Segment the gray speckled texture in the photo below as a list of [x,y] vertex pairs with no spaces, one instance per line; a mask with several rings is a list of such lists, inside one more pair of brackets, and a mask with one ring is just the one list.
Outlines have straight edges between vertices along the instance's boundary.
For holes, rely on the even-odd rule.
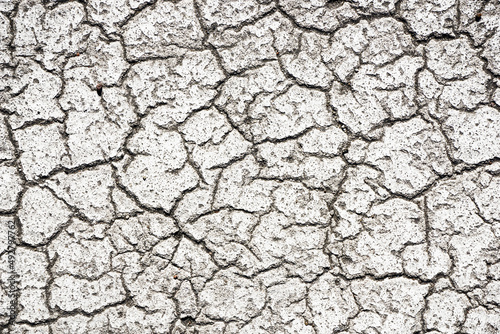
[[[0,0],[0,333],[5,334],[425,334],[500,334],[500,1],[460,0],[85,0]],[[18,294],[9,293],[17,285]]]

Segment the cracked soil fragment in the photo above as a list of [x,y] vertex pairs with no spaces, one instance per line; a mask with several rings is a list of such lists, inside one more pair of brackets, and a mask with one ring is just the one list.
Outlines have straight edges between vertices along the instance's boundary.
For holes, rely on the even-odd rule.
[[0,0],[0,334],[265,334],[425,334],[500,334],[500,2],[475,0],[107,0],[70,1],[50,0]]

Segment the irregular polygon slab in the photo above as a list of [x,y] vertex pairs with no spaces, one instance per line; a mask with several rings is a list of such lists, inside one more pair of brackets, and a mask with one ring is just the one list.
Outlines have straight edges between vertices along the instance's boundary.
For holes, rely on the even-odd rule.
[[359,163],[364,162],[364,161],[366,157],[366,150],[369,144],[370,143],[362,139],[354,139],[348,144],[350,144],[348,148],[347,152],[343,153],[348,162],[353,163]]
[[102,312],[92,317],[81,315],[72,315],[58,318],[55,322],[51,324],[51,330],[55,333],[65,333],[70,332],[76,334],[85,334],[89,333],[96,334],[142,333],[147,334],[164,334],[169,333],[169,329],[175,317],[173,308],[169,309],[165,309],[159,312],[148,313],[139,307],[120,305],[107,308]]
[[494,108],[486,107],[482,107],[473,112],[465,112],[452,110],[448,111],[449,116],[443,124],[443,129],[448,138],[451,140],[453,157],[459,161],[465,162],[469,164],[477,164],[483,161],[495,158],[500,157],[500,112]]
[[253,232],[253,238],[248,246],[262,263],[261,265],[266,268],[280,264],[287,270],[290,275],[297,275],[307,282],[314,280],[317,276],[323,273],[325,269],[330,266],[329,258],[323,251],[323,246],[326,239],[326,229],[315,226],[304,226],[296,225],[293,219],[291,219],[279,212],[273,211],[261,218],[260,223]]
[[133,160],[131,164],[124,170],[120,171],[120,179],[124,186],[144,205],[156,208],[161,208],[168,211],[174,206],[175,202],[181,199],[181,195],[186,191],[190,189],[194,189],[199,182],[199,178],[195,170],[189,164],[181,169],[170,172],[168,166],[164,165],[146,157],[140,157]]
[[117,214],[121,215],[142,212],[142,209],[138,207],[133,198],[127,194],[121,189],[119,187],[115,187],[112,192],[112,202],[114,203]]
[[[106,85],[116,85],[122,78],[122,76],[129,66],[124,57],[125,52],[122,44],[116,41],[112,42],[105,42],[96,35],[92,35],[86,42],[85,51],[75,57],[71,57],[64,66],[64,76],[67,81],[75,82],[81,85],[87,84],[93,88],[99,83]],[[64,105],[73,101],[68,101],[63,97]],[[79,94],[76,90],[73,94]]]
[[241,28],[229,28],[222,31],[217,30],[210,33],[208,40],[210,44],[216,47],[221,59],[223,67],[229,72],[242,72],[260,65],[264,66],[267,61],[277,59],[279,55],[294,51],[298,48],[300,32],[291,21],[278,12],[268,15],[251,25],[247,25]]
[[[363,20],[356,24],[350,25],[337,31],[333,37],[333,41],[338,41],[345,47],[360,55],[362,63],[368,63],[379,66],[387,64],[406,54],[413,53],[415,46],[413,45],[411,35],[405,32],[404,25],[395,19],[387,17],[388,18],[381,18],[370,21]],[[335,42],[332,46],[336,46]]]
[[346,172],[346,177],[339,190],[339,194],[334,204],[334,207],[338,215],[334,226],[335,238],[341,240],[347,237],[356,235],[362,230],[362,221],[367,213],[375,202],[388,198],[389,195],[386,190],[381,187],[381,173],[372,168],[362,165],[356,167],[348,168]]
[[416,276],[429,281],[439,275],[444,275],[449,273],[452,266],[452,259],[447,251],[446,244],[441,242],[439,235],[431,234],[432,239],[436,238],[437,240],[428,241],[417,245],[410,245],[406,247],[402,254],[404,272],[412,276]]
[[233,207],[231,208],[246,210],[252,212],[262,212],[267,211],[272,203],[271,192],[276,186],[275,181],[261,180],[257,179],[253,180],[259,173],[259,165],[252,156],[247,156],[246,158],[231,165],[222,172],[214,199],[214,208]]
[[416,95],[415,78],[417,72],[424,64],[423,59],[406,56],[382,68],[371,65],[364,65],[353,75],[350,86],[334,83],[330,92],[330,104],[336,109],[340,121],[345,124],[354,132],[370,136],[374,135],[373,131],[388,119],[405,119],[416,113],[417,107],[415,100]]
[[47,320],[51,317],[51,312],[46,303],[47,299],[46,288],[50,278],[48,269],[49,265],[46,255],[42,252],[18,247],[16,250],[16,258],[15,267],[20,279],[19,284],[18,308],[17,321],[26,321],[32,323],[41,322]]
[[18,213],[23,232],[22,237],[22,241],[34,246],[43,244],[48,242],[54,234],[58,232],[62,226],[68,223],[71,212],[67,207],[64,202],[58,199],[47,189],[36,187],[30,187],[23,195],[21,202],[21,207]]
[[235,321],[240,320],[247,321],[256,316],[265,305],[265,292],[263,288],[259,283],[246,278],[241,277],[230,270],[223,270],[218,272],[210,282],[209,281],[199,295],[200,305],[202,309],[201,313],[209,318],[222,319],[225,321]]
[[159,271],[151,266],[143,269],[143,272],[139,275],[133,275],[138,276],[135,281],[127,282],[127,286],[136,305],[150,312],[165,310],[175,310],[175,304],[171,297],[173,296],[173,292],[178,289],[180,283],[176,282],[170,285],[168,281],[174,275],[175,271],[169,270],[165,270]]
[[122,301],[126,298],[125,291],[119,274],[113,272],[105,275],[96,280],[91,281],[84,279],[79,279],[67,274],[60,277],[55,278],[51,285],[50,304],[51,307],[57,307],[66,312],[77,311],[91,312]]
[[446,290],[439,293],[435,293],[428,297],[427,298],[427,308],[424,314],[424,317],[427,329],[436,329],[443,333],[454,333],[458,332],[465,319],[467,309],[470,305],[468,298],[464,295],[450,290]]
[[[96,161],[115,158],[123,154],[125,140],[131,129],[131,124],[137,119],[128,97],[128,93],[125,90],[116,88],[105,89],[103,91],[104,96],[102,101],[98,100],[99,96],[93,91],[87,91],[86,93],[90,101],[98,101],[94,110],[69,111],[66,121],[66,126],[67,144],[69,152],[69,158],[65,166],[71,168],[86,164],[90,164]],[[72,88],[81,90],[80,86]]]
[[[11,59],[10,51],[8,49],[8,45],[11,39],[11,33],[10,22],[8,17],[0,13],[0,63],[8,63]],[[0,2],[0,7],[2,4]]]
[[82,278],[95,279],[109,271],[111,268],[110,258],[115,251],[109,239],[105,238],[101,240],[81,240],[71,236],[67,233],[63,232],[54,240],[53,240],[48,248],[50,258],[54,261],[51,270],[53,274],[60,275],[67,273]]
[[339,128],[335,126],[331,126],[324,129],[313,129],[298,139],[298,142],[304,152],[309,153],[328,156],[333,155],[338,155],[341,153],[342,149],[347,142],[348,138],[345,132],[344,132]]
[[[204,169],[211,169],[224,166],[232,160],[243,157],[248,151],[251,146],[237,130],[231,130],[231,126],[224,115],[212,107],[211,109],[203,110],[197,113],[190,118],[180,127],[180,131],[184,134],[184,138],[187,142],[192,154],[192,158],[196,164]],[[192,141],[197,145],[191,145]]]
[[[477,287],[484,287],[488,280],[488,264],[498,261],[499,257],[498,250],[499,244],[495,236],[495,230],[488,224],[483,215],[487,215],[491,219],[496,213],[495,196],[497,185],[497,180],[487,173],[474,171],[447,180],[441,181],[427,194],[425,202],[428,208],[428,235],[430,243],[427,253],[434,256],[439,255],[438,249],[447,251],[447,255],[437,262],[438,257],[434,257],[434,265],[438,265],[445,273],[449,274],[456,288],[462,291],[469,291]],[[453,260],[453,266],[447,265],[446,256]],[[448,266],[450,270],[444,270]]]
[[293,54],[284,54],[280,57],[285,70],[296,79],[299,84],[304,84],[310,86],[315,86],[324,89],[328,89],[333,79],[333,76],[329,68],[324,64],[321,53],[325,45],[327,45],[329,40],[328,36],[311,33],[302,33],[299,40],[300,52]]
[[465,38],[461,38],[447,41],[443,40],[431,40],[425,48],[428,69],[433,73],[431,74],[424,71],[420,76],[422,91],[426,98],[436,104],[438,108],[435,111],[433,105],[431,111],[438,117],[445,116],[447,108],[451,107],[459,109],[466,108],[471,109],[475,108],[482,102],[486,102],[488,98],[488,94],[490,89],[487,84],[490,79],[489,75],[484,71],[484,61],[480,59],[477,50],[471,46],[469,41]]
[[211,142],[217,144],[221,142],[227,133],[231,131],[231,126],[224,115],[214,108],[202,110],[194,114],[179,127],[180,132],[184,134],[184,138],[188,143],[192,142],[198,145],[203,145],[208,142]]
[[117,31],[121,23],[133,12],[129,6],[129,0],[90,0],[87,4],[86,8],[89,17],[92,21],[97,23],[102,24],[107,33],[113,33]]
[[186,238],[183,238],[180,242],[172,259],[172,264],[179,268],[184,269],[186,273],[189,273],[189,277],[194,289],[198,292],[202,289],[208,279],[212,278],[214,274],[218,269],[218,268],[213,262],[210,256],[201,245],[193,242]]
[[42,321],[50,319],[51,313],[46,305],[47,295],[45,289],[24,288],[20,293],[18,299],[18,306],[21,311],[18,314],[17,321],[24,321],[32,323],[36,323]]
[[183,144],[183,139],[181,135],[175,131],[170,131],[162,129],[155,125],[146,123],[144,127],[133,135],[128,141],[127,146],[130,151],[139,157],[144,157],[148,163],[143,165],[163,164],[166,171],[173,171],[181,168],[187,160],[187,153]]
[[144,113],[148,107],[155,107],[161,104],[161,106],[152,110],[150,114],[152,120],[160,125],[166,126],[184,121],[193,110],[208,106],[209,102],[216,96],[215,86],[225,77],[219,67],[213,54],[209,51],[200,52],[187,52],[183,57],[144,61],[134,65],[128,73],[125,82],[126,86],[130,88],[130,94],[134,97],[139,113]]
[[494,74],[500,75],[500,60],[499,62],[500,54],[500,35],[497,31],[486,43],[482,55],[487,59],[488,63],[488,67]]
[[50,334],[50,330],[49,326],[45,325],[32,326],[23,324],[20,325],[16,324],[9,327],[8,332],[6,331],[1,333],[10,334]]
[[296,21],[301,26],[308,28],[315,28],[324,31],[333,31],[349,21],[357,19],[359,17],[350,4],[346,3],[331,3],[326,0],[311,1],[301,0],[280,0],[279,3],[280,7]]
[[[459,31],[467,33],[475,45],[481,45],[490,37],[495,34],[500,24],[498,17],[500,11],[497,4],[489,2],[484,4],[477,0],[461,0],[458,1],[459,17]],[[482,14],[478,18],[477,14]]]
[[76,207],[85,216],[94,221],[103,220],[110,220],[113,216],[114,209],[110,200],[110,193],[114,185],[113,174],[111,167],[103,165],[89,169],[76,172],[70,174],[62,173],[56,175],[47,181],[47,185],[54,191],[56,195],[70,205]]
[[175,298],[178,304],[181,317],[189,317],[194,318],[198,311],[196,296],[191,286],[191,283],[185,280],[181,285],[175,296]]
[[[61,72],[69,58],[81,53],[86,52],[89,44],[99,39],[100,31],[97,27],[92,27],[84,23],[86,19],[86,13],[83,4],[73,2],[60,4],[56,6],[52,6],[50,10],[44,9],[42,1],[26,1],[20,3],[19,8],[13,20],[17,29],[12,43],[15,48],[15,55],[26,56],[32,56],[38,61],[42,63],[47,70]],[[99,51],[89,47],[89,53],[99,53]]]
[[224,167],[233,161],[244,157],[250,150],[252,144],[244,139],[244,138],[237,130],[233,130],[224,140],[220,145],[216,145],[210,144],[206,145],[202,148],[198,147],[194,148],[193,153],[193,159],[204,168],[211,169],[219,167]]
[[414,100],[416,96],[415,77],[417,72],[424,64],[423,59],[419,57],[414,57],[415,49],[410,35],[405,32],[404,27],[401,23],[391,18],[383,18],[368,22],[364,20],[356,24],[342,29],[335,33],[329,44],[324,44],[323,58],[329,68],[342,80],[343,84],[334,81],[330,93],[330,104],[336,109],[340,121],[348,126],[352,132],[373,136],[370,132],[387,119],[407,118],[416,112],[417,108]]
[[248,125],[244,124],[248,117],[248,109],[254,102],[256,98],[261,95],[265,95],[278,94],[282,93],[290,86],[291,82],[286,79],[277,62],[272,62],[256,69],[246,71],[244,75],[230,77],[221,88],[221,93],[215,101],[216,105],[226,112],[232,122],[247,134],[250,135]]
[[182,229],[196,240],[204,242],[209,250],[214,253],[213,256],[216,262],[222,266],[226,266],[231,263],[240,269],[252,271],[256,269],[256,265],[257,259],[248,248],[248,244],[252,237],[252,231],[258,223],[258,218],[251,214],[239,211],[221,210],[221,211],[201,217],[195,221],[183,225]]
[[474,334],[487,333],[494,333],[500,331],[500,311],[497,309],[493,309],[489,310],[482,306],[480,306],[471,310],[467,313],[466,320],[462,328],[465,329],[466,333]]
[[17,14],[13,19],[16,26],[16,33],[12,42],[16,48],[27,48],[36,46],[37,43],[36,38],[36,32],[40,33],[42,25],[42,18],[45,11],[42,1],[26,1],[21,2],[19,5],[19,9],[16,14]]
[[15,167],[4,166],[0,166],[0,210],[11,210],[15,207],[18,197],[18,196],[22,189],[21,181],[22,181]]
[[67,154],[63,136],[63,127],[58,123],[46,125],[35,125],[25,129],[15,131],[15,138],[21,151],[21,163],[25,176],[30,180],[36,179],[42,176],[46,176],[55,169],[60,168],[64,162],[64,158]]
[[428,61],[427,65],[436,75],[444,79],[465,78],[477,72],[479,66],[483,63],[476,57],[476,52],[472,47],[466,38],[463,38],[446,41],[436,40],[432,40],[426,45],[426,50]]
[[333,119],[331,114],[326,105],[326,97],[323,92],[312,90],[294,85],[283,94],[277,96],[273,94],[267,95],[261,95],[256,98],[254,104],[250,107],[248,115],[251,118],[249,131],[255,141],[259,142],[268,139],[282,139],[297,135],[307,129],[317,126],[327,126],[332,124]]
[[205,169],[211,169],[219,167],[224,167],[232,161],[244,157],[249,151],[252,145],[250,142],[246,141],[242,135],[237,130],[233,130],[218,144],[208,143],[202,146],[195,146],[192,151],[193,160],[200,166]]
[[146,123],[144,129],[136,133],[130,140],[128,145],[134,156],[131,161],[120,169],[119,173],[120,179],[124,186],[137,197],[139,201],[149,206],[162,208],[168,212],[183,192],[196,186],[199,179],[193,167],[186,163],[187,155],[181,135],[177,132],[164,130],[151,123]]
[[312,314],[312,319],[318,334],[328,334],[345,328],[349,321],[349,319],[357,314],[359,309],[350,288],[348,281],[334,276],[329,273],[325,273],[316,280],[309,289],[308,296],[308,304]]
[[[135,217],[131,217],[127,219],[117,219],[109,229],[108,233],[113,245],[119,253],[134,251],[141,253],[151,251],[153,247],[159,243],[161,239],[169,237],[173,234],[178,231],[172,219],[159,214],[145,213]],[[178,242],[173,242],[173,246],[177,246]],[[168,240],[173,241],[169,238],[164,241]],[[172,251],[170,255],[173,255],[173,249]]]
[[485,298],[486,302],[493,304],[497,304],[500,300],[500,282],[496,280],[493,280],[487,284],[485,291],[486,293]]
[[15,129],[20,127],[26,123],[31,121],[44,120],[62,120],[64,115],[59,106],[56,97],[59,93],[62,85],[61,79],[57,76],[44,70],[40,65],[30,60],[23,59],[17,67],[11,79],[10,77],[11,98],[1,104],[0,107],[12,113],[9,119],[11,126]]
[[[351,285],[352,292],[357,302],[364,311],[356,318],[352,321],[353,327],[358,328],[360,333],[367,331],[372,327],[379,333],[392,333],[396,332],[405,333],[414,333],[422,330],[419,313],[423,311],[425,304],[424,298],[428,292],[429,286],[425,284],[421,284],[417,281],[402,277],[397,278],[390,278],[379,281],[368,278],[354,281]],[[374,323],[369,322],[365,312],[373,312],[376,320]]]
[[455,36],[453,29],[457,26],[457,1],[455,0],[438,1],[432,0],[406,0],[401,3],[400,12],[403,18],[408,22],[409,26],[416,34],[417,38],[423,39],[429,36],[448,35]]
[[488,281],[488,266],[487,262],[500,260],[498,252],[500,245],[498,238],[492,230],[490,226],[485,224],[479,227],[472,232],[460,235],[454,235],[449,242],[450,248],[450,256],[455,259],[454,264],[454,269],[451,278],[458,289],[466,291],[471,290],[476,287],[482,287],[486,285]]
[[295,320],[295,317],[300,317],[306,310],[307,289],[307,285],[298,278],[287,279],[283,284],[277,284],[269,288],[268,287],[269,303],[269,309],[270,309],[279,315],[283,322],[287,322]]
[[498,177],[491,178],[487,175],[483,174],[485,183],[481,185],[480,191],[477,191],[474,195],[475,204],[476,204],[479,212],[476,214],[480,214],[482,218],[489,222],[496,222],[500,221],[500,178]]
[[[402,104],[403,109],[416,109],[411,100],[415,93],[413,78],[415,71],[422,66],[422,60],[418,58],[410,58],[409,54],[414,54],[415,48],[412,43],[411,36],[406,33],[402,24],[391,18],[383,18],[368,22],[364,20],[355,25],[351,25],[338,31],[332,38],[330,44],[324,46],[323,59],[331,70],[340,78],[343,83],[348,83],[355,74],[353,83],[359,87],[353,91],[359,91],[355,96],[359,95],[361,105],[371,95],[381,101],[375,101],[375,113],[368,108],[365,112],[372,118],[380,113],[380,109],[391,109],[395,117],[401,117],[398,108],[387,108],[398,103],[398,99],[404,98],[409,106]],[[337,96],[339,85],[334,85],[332,92],[332,99],[331,104],[335,107],[338,103],[335,99],[342,98]],[[354,125],[358,120],[354,117],[344,117],[343,122],[347,122],[351,128],[355,129]],[[361,119],[361,124],[367,121],[366,116],[362,114],[357,116]],[[374,74],[374,78],[356,74],[361,69],[366,76]],[[383,65],[389,65],[385,68],[379,68]],[[408,56],[398,61],[407,53]],[[370,64],[378,67],[365,66]],[[338,107],[339,111],[346,112]],[[370,85],[364,87],[365,83]],[[395,34],[399,38],[394,38]],[[364,64],[360,69],[360,64]]]
[[4,118],[0,119],[0,160],[5,160],[14,159],[15,157],[14,147],[8,135],[8,130],[6,124],[6,120],[7,119]]
[[311,191],[299,183],[287,182],[283,182],[278,188],[274,190],[273,194],[275,201],[275,206],[277,210],[281,212],[286,216],[294,221],[295,224],[312,225],[326,225],[330,222],[331,216],[328,207],[328,203],[329,197],[323,193],[318,191]]
[[[302,180],[304,184],[316,188],[320,188],[335,189],[338,184],[344,176],[343,170],[345,165],[344,161],[339,157],[324,157],[312,156],[302,151],[300,141],[291,140],[289,141],[274,143],[268,142],[261,144],[257,147],[257,158],[262,167],[259,176],[268,179],[293,180]],[[327,139],[325,144],[329,144]]]
[[399,254],[405,247],[409,243],[413,244],[423,242],[425,237],[425,229],[423,213],[416,204],[400,199],[390,199],[384,203],[373,206],[362,223],[364,229],[354,239],[344,240],[342,247],[340,262],[343,270],[351,277],[367,274],[378,276],[401,273],[403,269],[403,261]]
[[451,165],[446,152],[446,142],[442,134],[431,125],[419,118],[414,118],[409,121],[398,123],[385,129],[384,137],[379,141],[373,142],[369,145],[366,158],[366,162],[374,164],[384,173],[384,184],[390,191],[410,196],[415,195],[430,184],[441,175],[451,172]]
[[190,279],[189,273],[171,265],[166,261],[157,257],[144,257],[135,252],[130,252],[119,256],[114,259],[116,269],[122,272],[123,280],[135,304],[149,312],[166,311],[170,311],[175,309],[175,304],[172,298],[182,282],[178,279],[174,279],[175,274],[182,278]]
[[[198,217],[203,214],[207,213],[211,210],[214,199],[215,186],[215,182],[209,186],[200,185],[197,189],[185,194],[178,204],[173,214],[175,217],[181,224],[194,219]],[[215,171],[216,178],[220,175],[221,171]]]
[[[429,227],[437,232],[445,234],[459,233],[467,235],[478,227],[484,224],[477,207],[477,202],[476,204],[470,190],[477,188],[475,184],[471,182],[470,178],[474,178],[474,176],[466,175],[466,177],[455,177],[449,180],[444,180],[431,189],[426,197],[426,202],[428,210],[428,221]],[[492,200],[487,197],[488,191],[483,192],[478,192],[477,196],[488,200]]]
[[389,1],[383,0],[353,0],[353,2],[356,6],[356,7],[360,8],[362,12],[366,12],[375,14],[376,13],[390,13],[394,11],[397,0],[387,0]]
[[201,48],[203,36],[203,32],[196,16],[194,5],[194,0],[183,0],[178,2],[162,1],[157,2],[155,6],[149,7],[143,10],[123,27],[123,35],[127,53],[127,57],[131,60],[145,59],[149,57],[166,57],[185,52],[185,49]]
[[268,1],[246,0],[211,0],[207,1],[197,1],[200,9],[201,17],[207,26],[212,27],[220,27],[225,28],[231,26],[236,26],[246,21],[249,21],[267,12],[273,8],[274,4]]

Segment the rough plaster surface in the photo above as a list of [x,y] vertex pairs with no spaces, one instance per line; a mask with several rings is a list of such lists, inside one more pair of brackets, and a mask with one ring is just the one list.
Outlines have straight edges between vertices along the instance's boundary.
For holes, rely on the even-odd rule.
[[[500,0],[342,0],[0,0],[0,332],[16,334],[197,334],[267,333],[276,334],[500,334]],[[10,255],[14,255],[18,293],[9,295]],[[15,246],[7,237],[15,234]]]

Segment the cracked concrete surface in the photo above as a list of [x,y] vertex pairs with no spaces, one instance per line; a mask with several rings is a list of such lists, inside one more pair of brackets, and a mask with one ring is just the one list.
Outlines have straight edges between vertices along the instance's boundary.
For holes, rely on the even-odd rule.
[[[86,0],[0,0],[0,332],[16,334],[260,333],[337,334],[500,334],[500,0]],[[10,293],[13,276],[19,292]]]

